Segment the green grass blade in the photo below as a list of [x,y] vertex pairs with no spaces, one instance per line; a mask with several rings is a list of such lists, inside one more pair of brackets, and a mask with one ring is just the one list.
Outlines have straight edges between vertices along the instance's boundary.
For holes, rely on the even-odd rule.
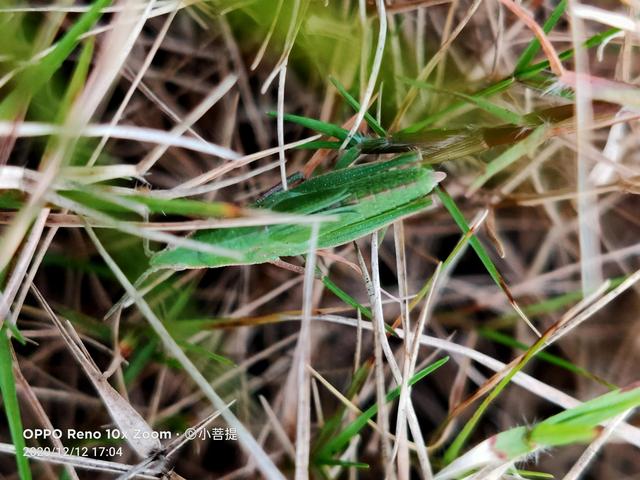
[[214,361],[226,366],[235,367],[237,364],[230,359],[222,355],[213,352],[205,348],[187,341],[178,341],[177,343],[185,350],[190,350],[195,353],[208,358]]
[[443,458],[445,463],[448,464],[458,457],[462,449],[468,440],[478,423],[493,401],[506,387],[514,376],[525,367],[528,363],[546,344],[543,336],[533,345],[529,348],[517,365],[507,372],[505,375],[491,391],[474,412],[469,420],[465,424],[445,453]]
[[342,142],[338,141],[317,140],[305,143],[294,148],[301,150],[305,150],[310,149],[314,150],[319,149],[326,149],[337,150],[341,148]]
[[[489,256],[486,250],[477,237],[474,234],[468,241],[480,259],[490,276],[501,290],[505,291],[505,284],[500,273]],[[439,198],[462,232],[466,234],[470,229],[464,216],[453,199],[443,187],[436,187],[435,191]]]
[[[284,114],[283,119],[289,122],[295,123],[311,130],[321,133],[330,137],[333,137],[343,141],[347,138],[348,130],[342,128],[331,123],[325,122],[311,118],[292,114]],[[277,112],[268,112],[267,114],[272,117],[277,117]]]
[[[108,213],[130,213],[135,205],[142,205],[148,208],[149,213],[167,215],[179,215],[189,217],[216,218],[231,218],[238,217],[242,210],[235,205],[225,202],[207,202],[180,198],[168,199],[139,194],[133,195],[116,195],[96,190],[82,189],[84,190],[68,190],[58,192],[64,197],[91,208]],[[130,204],[132,208],[128,208],[126,204]]]
[[3,326],[0,330],[0,390],[12,440],[14,446],[16,451],[16,461],[19,475],[21,480],[29,480],[32,478],[28,460],[24,454],[26,446],[18,401],[15,380],[13,372],[13,362],[11,352],[11,347],[7,329]]
[[25,194],[18,190],[7,190],[9,189],[0,191],[0,208],[9,210],[18,209],[22,207],[24,203],[25,198]]
[[476,446],[466,454],[458,457],[450,464],[438,473],[438,478],[445,479],[459,478],[462,473],[487,466],[502,465],[506,462],[516,462],[543,449],[577,443],[589,442],[598,435],[601,430],[600,424],[628,410],[640,406],[640,386],[634,385],[608,393],[546,419],[529,428],[522,426],[501,432]]
[[[563,307],[567,307],[576,302],[580,301],[583,297],[582,291],[569,292],[553,297],[544,300],[533,304],[528,305],[522,308],[526,315],[531,316],[536,316],[556,312]],[[489,320],[485,326],[498,329],[504,327],[513,325],[513,320],[519,318],[517,313],[504,314],[493,320]],[[610,280],[610,286],[608,291],[620,285],[628,277],[624,276],[619,276]]]
[[[357,112],[360,110],[360,103],[352,96],[349,93],[339,81],[335,77],[330,77],[330,80],[336,88],[340,94],[354,111]],[[386,131],[372,115],[367,112],[365,114],[365,120],[371,129],[379,136],[383,137],[387,135]]]
[[33,95],[45,85],[68,57],[79,43],[81,35],[87,32],[102,15],[102,9],[110,4],[112,0],[98,0],[93,3],[88,11],[81,15],[78,19],[52,49],[52,51],[36,64],[23,71],[16,79],[16,88],[9,93],[0,104],[0,119],[10,120],[29,102]]
[[[620,32],[620,30],[616,28],[612,28],[594,35],[586,40],[583,44],[583,48],[592,48],[600,45],[614,35]],[[519,80],[523,80],[532,77],[549,68],[549,64],[548,59],[529,66],[513,76]],[[575,49],[569,49],[557,54],[562,61],[572,58],[575,52]]]
[[[542,351],[535,356],[539,359],[548,363],[559,367],[576,374],[597,382],[604,385],[611,390],[618,388],[618,387],[594,375],[587,370],[561,357]],[[527,350],[529,347],[525,344],[516,340],[513,338],[500,332],[484,327],[480,327],[477,331],[482,337],[503,345],[521,350]],[[524,310],[528,313],[527,309]]]
[[134,351],[133,358],[129,361],[128,365],[124,371],[123,376],[125,384],[129,385],[141,374],[144,369],[152,360],[155,353],[158,342],[157,338],[154,337],[138,347]]
[[[538,39],[534,38],[528,45],[522,53],[518,60],[514,71],[516,75],[527,67],[531,62],[540,49],[540,44]],[[556,25],[564,13],[566,9],[568,2],[567,0],[561,0],[556,6],[549,17],[544,23],[542,28],[545,33],[549,33]]]
[[322,281],[326,288],[333,293],[341,300],[355,309],[361,312],[364,317],[371,319],[372,317],[372,313],[370,309],[363,306],[347,293],[343,290],[337,285],[327,276],[323,276]]
[[369,464],[362,462],[358,462],[348,461],[336,459],[318,459],[317,463],[326,465],[335,466],[340,466],[346,468],[352,468],[367,469],[369,468]]
[[587,424],[593,427],[606,420],[622,412],[640,404],[640,384],[637,382],[630,386],[612,391],[595,398],[576,407],[559,413],[545,420],[541,425],[564,425]]
[[[455,261],[471,239],[475,238],[469,229],[460,239],[446,258],[442,264],[442,269],[445,270]],[[410,302],[409,307],[410,312],[423,300],[432,288],[432,285],[434,278],[432,274],[429,278]],[[398,317],[393,325],[398,325],[402,317]]]
[[[478,97],[487,97],[501,92],[513,85],[516,81],[520,81],[534,77],[543,71],[549,68],[549,62],[545,60],[528,67],[501,80],[490,86],[480,90],[471,96]],[[456,102],[434,114],[428,116],[422,120],[411,125],[402,130],[403,133],[411,133],[419,131],[443,119],[464,106],[467,102]],[[582,45],[586,48],[592,48],[601,44],[620,31],[619,29],[613,28],[597,34],[586,40]],[[567,60],[574,56],[574,49],[569,49],[559,53],[560,60]]]
[[[374,404],[362,413],[341,432],[330,441],[324,447],[318,454],[319,458],[329,458],[343,449],[347,446],[352,438],[359,433],[376,414],[378,410],[378,404]],[[422,379],[436,370],[446,363],[450,357],[444,357],[416,373],[409,381],[409,386],[413,386]],[[396,387],[387,394],[386,401],[388,403],[400,397],[401,387]]]
[[475,95],[469,95],[444,89],[438,88],[426,82],[411,79],[404,77],[400,77],[403,82],[418,88],[423,89],[456,97],[461,99],[466,102],[474,105],[480,109],[507,123],[515,125],[527,125],[528,123],[525,117],[509,110],[498,106],[487,100],[483,96]]
[[[57,108],[56,124],[63,125],[68,114],[76,98],[81,92],[85,85],[93,57],[95,40],[91,36],[83,45],[74,70],[64,95]],[[70,164],[75,164],[74,160],[80,156],[76,153],[81,151],[84,146],[88,146],[92,144],[92,140],[85,138],[80,138],[69,153]],[[50,136],[45,149],[46,156],[56,148],[60,140],[60,136]]]
[[[436,123],[467,104],[467,101],[458,101],[443,109],[435,113],[430,115],[419,121],[414,123],[399,131],[399,133],[414,133],[422,130]],[[489,97],[505,90],[513,85],[516,81],[516,77],[508,77],[500,81],[471,95],[473,97]]]
[[[197,284],[196,280],[185,285],[181,285],[178,289],[176,285],[172,285],[169,289],[172,293],[169,297],[168,308],[166,312],[163,316],[166,324],[174,324],[186,315],[184,312],[187,308],[192,300]],[[151,299],[152,303],[155,299]]]
[[[495,265],[482,244],[474,233],[469,240],[470,243],[494,282],[507,297],[509,302],[517,313],[532,327],[527,318],[521,315],[521,310],[517,304],[509,288]],[[453,199],[448,193],[444,187],[436,186],[434,189],[438,196],[445,206],[456,223],[463,233],[468,234],[470,230],[465,218]]]
[[[445,453],[444,458],[445,463],[449,463],[459,456],[461,450],[490,404],[506,387],[514,376],[520,371],[540,352],[548,345],[548,341],[553,331],[548,329],[522,356],[489,393],[457,436]],[[566,422],[578,416],[582,416],[582,420],[596,425],[605,419],[597,409],[601,406],[607,410],[607,414],[613,407],[611,401],[613,397],[616,401],[624,403],[627,399],[627,395],[618,395],[621,391],[617,390],[589,402],[589,407],[583,406],[572,409],[571,413],[563,412],[548,419],[547,423],[557,423]],[[579,432],[570,429],[562,434],[569,436],[583,434]],[[636,398],[630,394],[632,401]],[[639,387],[635,394],[638,395]]]
[[[324,424],[318,433],[316,442],[314,446],[313,458],[319,462],[318,453],[325,451],[327,443],[333,441],[339,430],[343,420],[346,410],[346,405],[341,405],[337,410]],[[359,367],[355,372],[351,380],[345,395],[348,399],[354,398],[361,390],[365,384],[371,370],[371,364],[368,362]]]
[[68,113],[73,102],[84,86],[87,78],[93,56],[95,42],[93,36],[84,43],[74,71],[62,101],[58,109],[58,113],[56,123],[62,124]]

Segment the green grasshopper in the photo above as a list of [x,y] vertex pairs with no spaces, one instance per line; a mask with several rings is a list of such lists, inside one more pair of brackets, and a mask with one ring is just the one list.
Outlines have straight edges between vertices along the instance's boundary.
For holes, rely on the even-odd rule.
[[[329,248],[348,243],[382,228],[399,219],[417,213],[431,204],[429,195],[445,175],[431,170],[430,164],[480,153],[496,146],[514,144],[530,135],[537,127],[547,122],[560,126],[572,120],[572,108],[563,105],[524,116],[521,125],[506,125],[490,128],[462,129],[435,129],[412,133],[399,132],[393,135],[370,137],[359,134],[355,136],[338,162],[334,171],[309,179],[287,191],[269,191],[266,197],[257,201],[252,207],[269,209],[276,212],[309,215],[338,215],[337,219],[320,223],[316,248]],[[309,251],[311,224],[301,225],[297,224],[208,230],[197,232],[192,239],[236,251],[240,258],[231,258],[197,251],[182,247],[165,249],[152,257],[150,262],[153,270],[166,269],[213,268],[231,265],[259,264],[276,260],[280,257],[301,255]],[[284,119],[338,139],[338,141],[314,141],[300,147],[310,149],[325,148],[338,149],[348,132],[340,127],[304,117],[286,114]],[[350,166],[361,154],[402,154],[391,160],[357,166]]]
[[[444,174],[419,165],[417,153],[410,153],[385,161],[334,171],[309,179],[292,189],[274,192],[253,204],[258,208],[267,208],[275,212],[310,215],[318,214],[337,217],[319,224],[317,243],[317,248],[328,248],[344,244],[371,233],[401,218],[417,213],[432,203],[428,196],[436,185],[444,178]],[[308,253],[311,237],[311,224],[256,226],[198,231],[194,236],[196,240],[231,249],[240,254],[239,259],[204,253],[181,247],[165,249],[151,258],[151,268],[158,269],[214,268],[231,265],[255,264],[274,261],[283,256],[294,256]]]

